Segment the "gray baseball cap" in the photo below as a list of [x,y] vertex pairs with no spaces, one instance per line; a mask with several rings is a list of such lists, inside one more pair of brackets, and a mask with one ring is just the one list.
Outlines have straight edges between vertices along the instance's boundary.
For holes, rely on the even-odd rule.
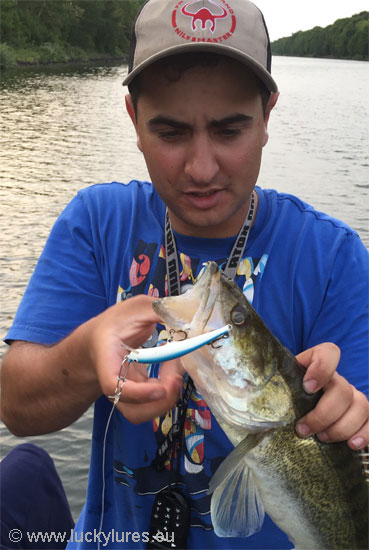
[[250,0],[147,0],[141,8],[135,19],[131,43],[128,74],[122,85],[127,85],[144,69],[153,63],[165,57],[185,52],[204,51],[213,52],[234,58],[249,68],[265,85],[270,92],[278,91],[277,85],[271,75],[271,51],[268,31],[261,11]]

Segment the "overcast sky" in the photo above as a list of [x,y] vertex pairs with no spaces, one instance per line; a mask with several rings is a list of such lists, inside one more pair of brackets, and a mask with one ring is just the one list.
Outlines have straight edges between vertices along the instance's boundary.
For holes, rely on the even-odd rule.
[[267,24],[271,41],[291,34],[300,30],[307,30],[317,26],[324,27],[335,22],[338,19],[348,17],[365,10],[368,11],[368,0],[263,0],[253,0],[263,13]]

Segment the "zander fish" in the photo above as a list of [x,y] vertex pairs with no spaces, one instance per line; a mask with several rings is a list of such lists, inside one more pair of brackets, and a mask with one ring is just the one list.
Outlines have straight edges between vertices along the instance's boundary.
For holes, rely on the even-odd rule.
[[316,405],[320,395],[309,395],[303,391],[302,381],[305,371],[292,354],[275,338],[249,303],[238,286],[223,273],[214,262],[209,262],[197,283],[183,295],[160,299],[152,305],[169,329],[173,329],[192,337],[226,325],[232,326],[228,337],[201,348],[182,358],[183,366],[192,378],[225,433],[235,448],[220,466],[210,482],[212,523],[217,536],[248,536],[260,530],[266,512],[287,535],[297,549],[368,549],[368,491],[364,476],[360,454],[350,450],[345,442],[326,444],[313,437],[302,439],[295,434],[294,423]]

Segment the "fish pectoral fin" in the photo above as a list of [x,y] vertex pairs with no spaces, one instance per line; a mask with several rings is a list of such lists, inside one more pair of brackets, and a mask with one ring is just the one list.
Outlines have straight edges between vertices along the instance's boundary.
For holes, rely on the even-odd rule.
[[258,444],[258,438],[256,434],[249,434],[244,438],[222,462],[211,479],[209,485],[208,494],[213,493],[219,485],[235,471],[241,461],[243,462],[244,455]]
[[211,518],[216,535],[222,537],[248,537],[260,530],[264,520],[265,510],[258,489],[254,481],[252,473],[244,459],[245,453],[256,445],[256,436],[250,435],[241,442],[220,466],[210,482],[209,492],[213,492],[211,502]]

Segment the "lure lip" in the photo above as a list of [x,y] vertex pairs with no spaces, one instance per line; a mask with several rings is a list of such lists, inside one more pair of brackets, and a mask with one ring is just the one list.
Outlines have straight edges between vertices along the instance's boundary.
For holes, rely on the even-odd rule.
[[228,336],[232,329],[232,326],[228,324],[222,327],[194,337],[183,340],[170,342],[162,346],[151,348],[132,349],[126,358],[129,362],[148,363],[158,363],[181,357],[205,345],[209,344],[222,337]]

